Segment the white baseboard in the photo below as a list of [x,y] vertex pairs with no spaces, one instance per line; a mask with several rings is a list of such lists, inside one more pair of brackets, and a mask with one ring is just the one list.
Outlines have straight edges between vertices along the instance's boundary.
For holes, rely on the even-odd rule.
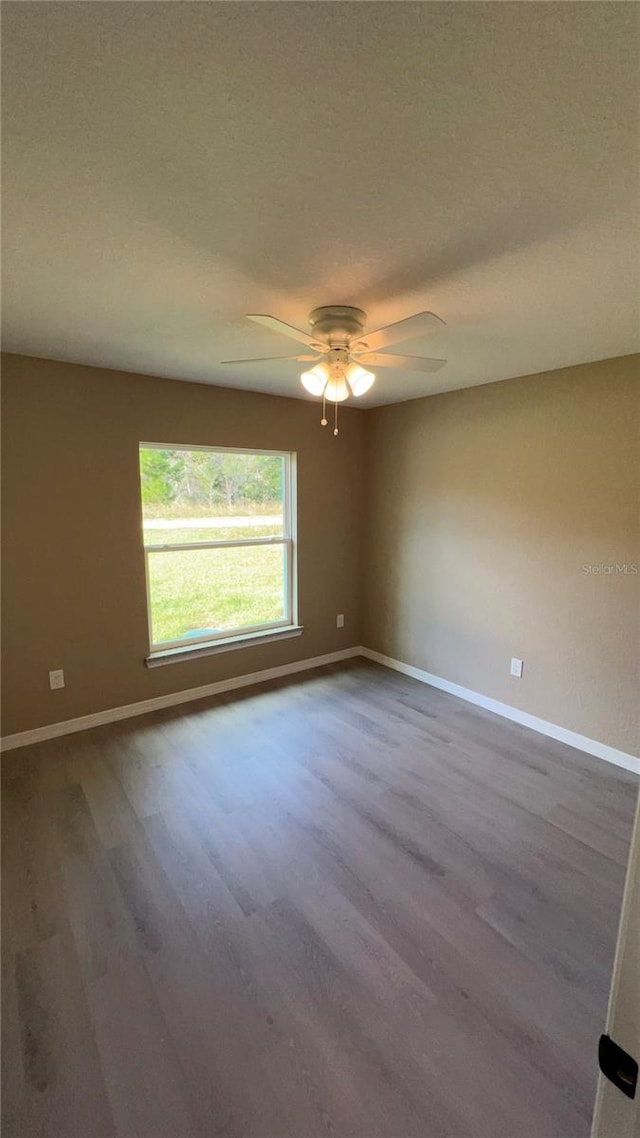
[[554,724],[523,711],[425,671],[392,658],[370,649],[363,647],[360,652],[364,657],[439,689],[549,737],[637,774],[640,775],[640,759],[632,755]]
[[142,715],[146,713],[301,672],[358,656],[362,656],[492,712],[500,716],[596,757],[640,775],[640,758],[584,736],[430,673],[362,646],[354,647],[177,692],[55,723],[7,736],[0,740],[0,750],[7,751],[105,724]]
[[152,698],[127,705],[108,709],[76,718],[47,725],[7,736],[0,740],[0,750],[7,751],[105,724],[138,716],[157,710],[184,703],[319,667],[361,655],[363,650],[359,645],[349,648],[275,667]]

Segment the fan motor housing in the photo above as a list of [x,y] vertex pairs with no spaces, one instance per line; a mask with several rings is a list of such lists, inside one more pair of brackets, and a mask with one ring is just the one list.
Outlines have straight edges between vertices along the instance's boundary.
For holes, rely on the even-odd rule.
[[366,313],[361,309],[349,306],[334,306],[322,306],[315,309],[310,313],[309,320],[313,333],[330,345],[346,345],[353,339],[362,335],[366,320]]

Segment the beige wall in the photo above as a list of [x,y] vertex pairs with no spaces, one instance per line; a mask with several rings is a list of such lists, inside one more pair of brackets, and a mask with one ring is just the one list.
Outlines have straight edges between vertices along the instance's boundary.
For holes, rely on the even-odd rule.
[[[3,357],[3,735],[360,644],[363,412],[344,409],[339,439],[319,426],[319,408],[312,403],[15,356]],[[305,630],[302,637],[148,670],[144,664],[148,640],[138,472],[138,444],[140,440],[297,451],[298,457],[299,553],[299,616]],[[60,667],[65,671],[66,689],[50,692],[47,671]],[[336,630],[336,613],[345,613],[345,629]]]
[[[640,754],[640,575],[594,575],[583,572],[582,565],[639,564],[640,356],[631,356],[444,394],[375,410],[367,414],[368,508],[366,551],[368,590],[363,642],[371,648],[629,753]],[[508,676],[511,656],[524,658],[523,679]]]
[[[3,360],[3,735],[358,644],[365,645],[625,751],[639,753],[640,574],[584,574],[582,565],[639,564],[640,495],[639,480],[640,358],[627,357],[445,394],[366,412],[344,408],[339,440],[319,427],[317,408],[312,403],[8,355]],[[147,670],[143,662],[148,646],[137,462],[139,440],[297,450],[299,479],[299,566],[301,638]],[[47,672],[64,667],[67,687],[50,693]],[[512,654],[526,661],[522,681],[507,674]],[[345,630],[335,629],[336,612],[346,613]]]

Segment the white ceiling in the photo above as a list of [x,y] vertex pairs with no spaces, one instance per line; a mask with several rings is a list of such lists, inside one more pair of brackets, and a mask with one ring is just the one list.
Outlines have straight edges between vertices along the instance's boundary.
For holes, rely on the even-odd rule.
[[364,404],[383,403],[640,350],[640,245],[638,227],[640,5],[624,3],[262,3],[12,3],[3,3],[4,96],[4,349],[16,352],[289,395],[302,395],[296,363],[223,368],[222,358],[288,354],[296,345],[244,319],[245,312],[269,312],[304,328],[310,308],[327,303],[355,304],[368,310],[370,329],[428,308],[446,320],[447,328],[431,337],[398,345],[398,352],[447,356],[448,366],[434,376],[385,369]]

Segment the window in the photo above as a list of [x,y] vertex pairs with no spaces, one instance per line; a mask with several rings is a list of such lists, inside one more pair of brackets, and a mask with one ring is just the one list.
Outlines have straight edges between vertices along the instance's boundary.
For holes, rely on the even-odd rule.
[[294,496],[295,458],[294,454],[145,444],[140,445],[141,491],[151,653],[179,654],[190,649],[296,628],[296,558],[294,538],[295,503]]

